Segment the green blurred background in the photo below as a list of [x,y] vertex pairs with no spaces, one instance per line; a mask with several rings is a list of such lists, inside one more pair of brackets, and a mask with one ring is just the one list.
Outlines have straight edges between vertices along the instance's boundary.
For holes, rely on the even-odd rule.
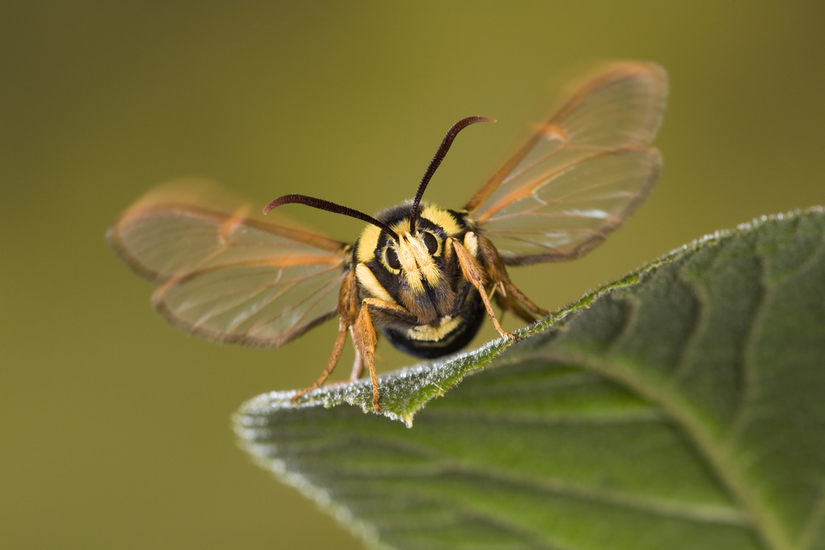
[[[102,239],[108,222],[154,184],[189,174],[212,178],[261,205],[280,194],[304,191],[372,213],[410,197],[444,133],[460,117],[483,114],[501,120],[463,133],[429,188],[428,198],[444,206],[459,207],[547,112],[558,86],[581,65],[604,59],[654,60],[670,71],[671,97],[658,142],[666,161],[659,189],[626,227],[586,258],[566,265],[536,266],[515,271],[513,279],[539,304],[551,310],[694,238],[766,214],[825,203],[825,2],[706,2],[364,2],[343,4],[296,2],[3,2],[0,8],[0,215],[3,268],[0,272],[0,426],[0,548],[362,548],[360,543],[298,493],[257,468],[235,445],[229,417],[244,400],[271,390],[304,387],[319,374],[333,345],[334,322],[278,351],[264,351],[211,344],[167,327],[149,306],[150,288],[117,261]],[[361,223],[296,207],[290,213],[342,240],[354,240]],[[384,346],[385,370],[412,362]]]

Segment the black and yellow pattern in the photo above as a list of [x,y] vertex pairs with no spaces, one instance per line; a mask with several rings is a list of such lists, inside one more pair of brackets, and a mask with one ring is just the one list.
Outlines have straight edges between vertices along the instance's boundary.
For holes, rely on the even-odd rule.
[[447,210],[421,201],[425,188],[459,132],[471,124],[494,121],[484,117],[466,117],[451,127],[425,173],[414,199],[375,216],[307,195],[286,194],[269,203],[263,214],[284,204],[297,203],[357,218],[368,223],[354,246],[260,218],[243,205],[203,184],[158,188],[125,212],[111,227],[107,237],[115,250],[134,270],[159,285],[152,299],[159,312],[174,325],[211,340],[274,347],[281,346],[326,320],[337,316],[340,328],[328,365],[315,384],[293,395],[293,402],[322,384],[334,369],[349,334],[357,352],[351,378],[358,378],[368,367],[373,386],[373,409],[380,412],[378,381],[373,359],[377,343],[376,326],[398,349],[419,357],[432,358],[455,352],[471,342],[486,314],[502,337],[517,338],[501,328],[491,302],[527,321],[545,313],[522,294],[510,280],[505,267],[574,259],[598,245],[636,210],[655,186],[661,170],[661,155],[650,144],[659,126],[667,92],[667,78],[661,67],[641,62],[614,65],[586,81],[504,166],[473,195],[462,210]]
[[370,297],[403,307],[410,315],[398,314],[391,310],[378,311],[373,317],[382,319],[377,324],[382,332],[395,347],[416,357],[433,358],[457,351],[467,345],[478,331],[484,316],[484,308],[477,291],[463,275],[457,258],[448,245],[448,239],[463,242],[471,227],[468,223],[466,214],[439,208],[433,205],[423,204],[417,226],[418,232],[416,236],[409,235],[412,201],[379,213],[375,218],[391,227],[401,239],[397,242],[378,226],[367,226],[353,248],[353,261],[361,299]]

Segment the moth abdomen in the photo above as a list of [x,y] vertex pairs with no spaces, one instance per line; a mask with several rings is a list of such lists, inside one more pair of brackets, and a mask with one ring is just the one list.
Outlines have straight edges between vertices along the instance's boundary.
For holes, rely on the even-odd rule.
[[473,289],[464,302],[465,308],[454,316],[444,316],[436,327],[426,326],[410,327],[404,330],[392,327],[381,327],[381,331],[391,343],[395,347],[401,351],[413,356],[425,359],[434,359],[456,352],[468,345],[478,332],[485,316],[485,311],[477,292]]

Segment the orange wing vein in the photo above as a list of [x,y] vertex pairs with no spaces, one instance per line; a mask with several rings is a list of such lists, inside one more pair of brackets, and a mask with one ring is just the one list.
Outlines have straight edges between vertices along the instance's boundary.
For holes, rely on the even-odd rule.
[[134,270],[158,286],[152,297],[153,305],[172,324],[199,336],[215,341],[266,347],[279,347],[336,314],[339,288],[346,271],[347,245],[311,232],[262,220],[240,201],[212,184],[202,181],[185,181],[166,185],[152,191],[118,218],[108,230],[107,240],[120,257]]
[[568,260],[579,256],[601,243],[607,235],[622,224],[648,196],[657,182],[661,171],[661,155],[650,145],[660,124],[667,93],[667,78],[663,69],[655,64],[626,63],[613,66],[589,81],[575,93],[468,203],[465,207],[498,249],[507,265],[522,265],[539,262]]

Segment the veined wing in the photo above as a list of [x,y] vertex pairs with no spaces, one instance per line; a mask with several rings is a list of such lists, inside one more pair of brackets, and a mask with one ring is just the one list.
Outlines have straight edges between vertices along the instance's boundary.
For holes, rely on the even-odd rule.
[[647,197],[658,180],[661,169],[661,155],[650,144],[659,126],[667,94],[667,78],[663,69],[655,64],[626,63],[613,66],[588,82],[574,94],[470,201],[465,207],[494,243],[506,265],[520,265],[548,261],[559,261],[578,257],[602,242],[609,233],[621,225]]
[[340,283],[345,275],[346,244],[310,232],[262,220],[240,201],[211,183],[203,181],[184,181],[166,185],[152,191],[121,215],[107,231],[107,240],[122,259],[135,271],[159,286],[152,296],[153,305],[172,324],[210,340],[268,347],[280,346],[336,314]]

